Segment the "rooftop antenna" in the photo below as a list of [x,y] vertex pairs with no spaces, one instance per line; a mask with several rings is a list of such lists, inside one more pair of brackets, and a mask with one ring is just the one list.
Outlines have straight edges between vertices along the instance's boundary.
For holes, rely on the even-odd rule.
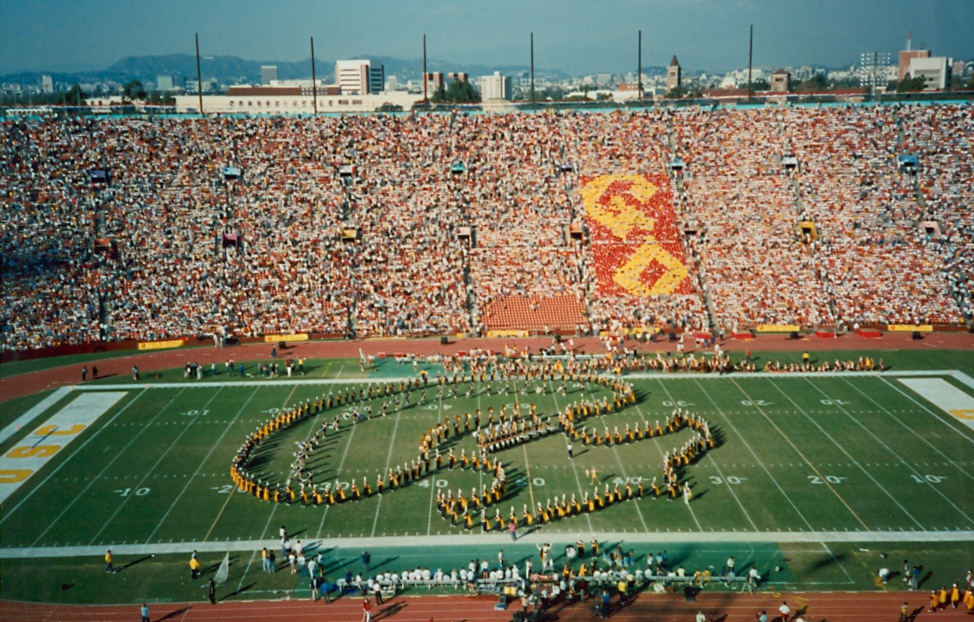
[[906,51],[911,51],[911,33],[912,32],[908,31],[908,34],[906,46]]
[[747,45],[747,100],[749,104],[751,101],[751,95],[755,92],[751,84],[751,65],[754,59],[754,24],[751,24],[751,41]]

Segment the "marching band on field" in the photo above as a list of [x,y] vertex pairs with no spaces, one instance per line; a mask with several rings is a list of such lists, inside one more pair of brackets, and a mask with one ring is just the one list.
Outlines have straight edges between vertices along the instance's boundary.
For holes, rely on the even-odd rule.
[[[679,480],[679,471],[715,445],[708,422],[677,407],[663,422],[626,423],[624,430],[603,425],[603,433],[586,426],[602,415],[618,411],[637,401],[631,383],[594,374],[558,361],[543,360],[532,364],[517,360],[495,365],[471,363],[469,376],[458,363],[445,360],[446,374],[436,376],[437,400],[443,398],[445,386],[455,396],[457,386],[466,383],[485,383],[487,394],[528,393],[531,380],[536,383],[535,392],[567,393],[568,383],[586,382],[610,389],[611,397],[583,399],[566,406],[556,416],[539,414],[534,404],[517,403],[486,411],[448,417],[422,434],[417,458],[378,473],[372,486],[365,475],[360,486],[354,478],[347,487],[314,484],[312,472],[306,465],[309,454],[324,444],[330,431],[338,431],[345,419],[353,424],[388,414],[390,406],[400,411],[409,405],[410,391],[422,389],[419,405],[424,404],[431,382],[427,374],[394,383],[372,384],[317,398],[283,410],[250,434],[234,458],[230,474],[238,489],[264,501],[319,506],[335,505],[401,488],[441,470],[458,468],[491,474],[491,482],[469,492],[436,490],[436,503],[441,515],[456,525],[488,531],[504,529],[506,525],[530,526],[594,511],[646,495],[676,499],[682,493],[688,503],[691,489]],[[574,493],[535,503],[533,509],[525,503],[519,515],[512,505],[506,521],[498,506],[491,517],[486,508],[500,505],[508,491],[505,469],[492,454],[553,434],[562,433],[569,443],[579,442],[587,446],[613,446],[671,434],[686,428],[694,430],[697,435],[682,446],[666,452],[663,459],[663,489],[654,477],[647,492],[641,479],[627,482],[583,492],[580,500]],[[348,408],[320,425],[306,440],[297,442],[289,476],[283,484],[260,481],[251,470],[251,459],[260,445],[272,435],[342,405]],[[451,446],[444,456],[439,447],[450,438],[472,434],[477,450],[457,454]],[[362,401],[385,398],[377,414]],[[593,484],[597,484],[594,469],[590,470]]]

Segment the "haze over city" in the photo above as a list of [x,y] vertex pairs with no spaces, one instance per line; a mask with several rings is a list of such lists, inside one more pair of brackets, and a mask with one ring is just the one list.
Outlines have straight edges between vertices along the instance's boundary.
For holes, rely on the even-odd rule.
[[430,56],[459,63],[528,64],[528,33],[535,32],[535,65],[576,75],[596,71],[629,71],[634,63],[636,30],[643,30],[643,64],[664,66],[673,54],[690,70],[721,71],[746,65],[748,25],[755,25],[754,64],[777,67],[804,64],[842,66],[856,62],[863,51],[894,52],[902,48],[908,31],[912,31],[915,47],[923,46],[943,55],[966,58],[973,53],[974,3],[968,0],[939,0],[919,3],[906,0],[821,1],[775,0],[606,0],[596,3],[573,0],[498,0],[490,2],[368,0],[357,3],[306,0],[280,1],[194,2],[182,0],[136,2],[39,0],[28,3],[0,0],[0,75],[23,71],[83,71],[103,68],[125,56],[193,52],[193,34],[199,32],[202,55],[233,55],[252,60],[297,61],[308,57],[308,36],[316,37],[316,54],[323,58],[349,58],[365,54],[413,58],[421,56],[422,34],[427,34]]

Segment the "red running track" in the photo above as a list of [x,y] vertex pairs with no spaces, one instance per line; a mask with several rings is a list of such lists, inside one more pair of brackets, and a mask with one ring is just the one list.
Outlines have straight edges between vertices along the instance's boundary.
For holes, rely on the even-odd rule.
[[[949,607],[933,613],[927,612],[928,597],[922,592],[814,593],[805,592],[745,595],[731,592],[700,593],[695,602],[688,602],[679,594],[642,594],[624,608],[614,607],[609,619],[630,622],[693,622],[698,612],[703,612],[709,622],[752,622],[759,611],[767,610],[769,622],[780,622],[778,607],[787,600],[793,616],[800,613],[805,621],[856,622],[892,622],[898,619],[901,605],[906,601],[913,620],[936,620],[940,622],[957,622],[974,619],[962,605],[956,609]],[[296,600],[207,603],[182,603],[150,604],[150,620],[180,622],[240,621],[255,622],[351,622],[363,619],[361,599],[346,597],[331,604]],[[456,596],[445,597],[412,596],[395,598],[373,608],[373,621],[419,622],[507,622],[521,605],[516,600],[504,611],[493,610],[496,598]],[[126,622],[139,620],[139,604],[108,606],[62,606],[0,601],[0,622]],[[557,605],[546,615],[545,620],[564,622],[591,620],[591,608],[595,600],[566,606]]]

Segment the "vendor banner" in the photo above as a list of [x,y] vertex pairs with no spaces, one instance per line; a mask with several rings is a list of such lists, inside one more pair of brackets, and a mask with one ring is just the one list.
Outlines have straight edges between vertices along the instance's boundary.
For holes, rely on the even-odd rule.
[[797,332],[801,330],[801,325],[779,324],[763,324],[755,327],[756,332]]
[[292,341],[309,341],[309,334],[287,334],[285,335],[264,335],[264,341],[270,343],[283,341],[287,342]]
[[137,345],[139,350],[146,350],[163,349],[180,347],[185,344],[183,339],[179,339],[177,340],[173,340],[150,342],[141,342]]
[[899,324],[891,324],[887,326],[887,330],[893,332],[933,332],[933,325],[921,325]]

